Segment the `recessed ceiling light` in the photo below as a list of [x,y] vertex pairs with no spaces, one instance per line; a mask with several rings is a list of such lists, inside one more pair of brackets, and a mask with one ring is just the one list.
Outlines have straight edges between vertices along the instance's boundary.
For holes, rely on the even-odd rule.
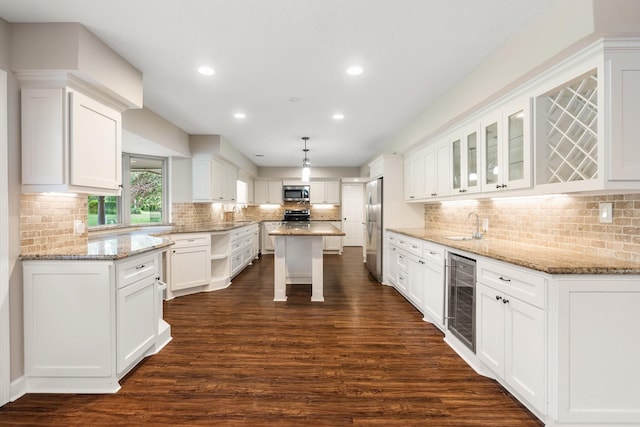
[[288,99],[290,100],[288,101],[295,103],[295,102],[299,102],[300,100],[300,98],[296,97],[292,97]]
[[246,118],[246,115],[244,113],[240,112],[233,114],[233,116],[237,119],[242,119]]
[[347,74],[354,76],[356,76],[362,74],[364,70],[363,69],[361,66],[357,65],[353,65],[346,69]]
[[215,70],[212,68],[208,66],[201,66],[198,68],[198,72],[204,75],[210,76],[215,74]]
[[255,157],[264,157],[264,155],[262,154],[255,154]]
[[340,113],[337,113],[332,116],[332,118],[335,120],[340,120],[344,119],[344,115]]

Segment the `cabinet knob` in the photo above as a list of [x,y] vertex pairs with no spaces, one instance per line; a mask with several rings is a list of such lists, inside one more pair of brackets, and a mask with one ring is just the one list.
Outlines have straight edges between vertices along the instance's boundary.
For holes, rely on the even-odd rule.
[[498,301],[502,299],[502,297],[498,295],[497,295],[496,294],[495,299]]
[[509,300],[507,299],[503,299],[503,303],[505,304],[509,303]]
[[176,252],[176,250],[171,251],[175,254]]

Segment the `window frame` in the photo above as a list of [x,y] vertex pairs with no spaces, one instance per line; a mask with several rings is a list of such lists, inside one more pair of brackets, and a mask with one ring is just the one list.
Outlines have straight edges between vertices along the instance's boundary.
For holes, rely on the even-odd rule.
[[[135,225],[131,221],[131,159],[143,159],[161,161],[162,187],[161,222],[155,223],[136,223],[135,226],[154,226],[167,225],[169,222],[169,179],[168,175],[169,171],[169,158],[167,157],[127,153],[122,153],[122,188],[120,196],[116,196],[117,216],[118,223],[114,224],[110,224],[98,225],[89,227],[89,230],[99,230],[107,228],[122,227],[129,227]],[[128,210],[123,208],[128,206]]]

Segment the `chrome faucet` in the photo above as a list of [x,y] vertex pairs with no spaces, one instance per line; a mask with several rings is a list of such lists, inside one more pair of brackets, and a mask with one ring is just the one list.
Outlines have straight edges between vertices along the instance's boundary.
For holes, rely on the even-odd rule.
[[472,238],[475,239],[482,239],[482,234],[480,231],[479,215],[475,212],[470,212],[467,218],[469,219],[473,215],[475,215],[476,227],[476,231],[472,234]]

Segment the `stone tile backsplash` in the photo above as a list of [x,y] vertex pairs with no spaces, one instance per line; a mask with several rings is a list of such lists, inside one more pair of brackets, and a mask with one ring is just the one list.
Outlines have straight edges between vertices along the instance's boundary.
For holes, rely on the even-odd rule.
[[[490,227],[485,237],[503,239],[568,250],[592,256],[614,257],[619,259],[640,262],[640,194],[627,194],[625,195],[552,197],[545,198],[456,201],[425,205],[425,228],[444,230],[456,233],[470,234],[475,228],[475,217],[468,218],[469,212],[477,212],[480,218],[480,225],[484,218],[488,219]],[[599,202],[611,202],[613,206],[613,222],[609,224],[599,222]]]
[[[75,247],[79,250],[85,249],[88,242],[88,232],[86,228],[87,220],[87,197],[74,195],[21,194],[20,232],[21,238],[21,254],[28,254],[39,253],[63,248],[65,252],[73,253]],[[80,220],[85,226],[84,234],[74,235],[74,220]]]
[[[487,200],[446,202],[425,205],[425,228],[445,230],[456,233],[470,234],[475,226],[475,220],[467,217],[470,212],[477,212],[481,221],[486,218],[490,221],[486,238],[497,238],[568,250],[593,256],[604,256],[640,262],[640,193],[636,194],[597,196],[571,196],[555,198]],[[74,236],[74,219],[87,224],[87,198],[83,196],[67,195],[23,194],[21,198],[21,250],[24,255],[63,248],[67,251],[72,251],[74,247],[84,247],[88,241],[88,231]],[[301,208],[296,204],[270,207],[260,206],[247,206],[242,208],[226,205],[202,203],[172,203],[173,223],[178,226],[221,223],[229,218],[229,212],[233,212],[233,220],[240,221],[282,220],[285,209]],[[340,206],[311,207],[311,218],[317,220],[341,220]],[[599,223],[599,202],[613,202],[613,222],[609,224]]]

